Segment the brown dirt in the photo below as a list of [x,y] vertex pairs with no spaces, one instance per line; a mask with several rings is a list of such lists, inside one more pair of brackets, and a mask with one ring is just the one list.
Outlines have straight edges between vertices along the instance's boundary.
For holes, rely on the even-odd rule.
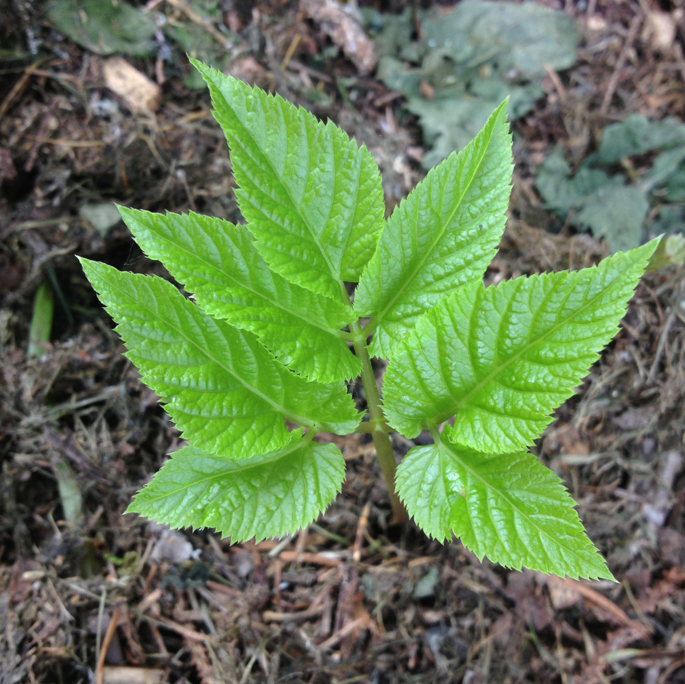
[[[388,528],[389,504],[371,446],[363,434],[338,439],[350,473],[340,496],[318,523],[289,541],[231,545],[209,531],[173,535],[123,512],[132,496],[178,445],[178,434],[130,364],[73,256],[77,253],[136,271],[164,275],[163,269],[139,254],[122,223],[102,236],[77,214],[82,203],[111,200],[150,210],[195,210],[234,220],[238,215],[226,146],[209,113],[209,95],[182,86],[185,63],[166,65],[165,81],[154,59],[128,60],[162,87],[162,104],[155,115],[134,114],[102,84],[102,59],[52,34],[42,7],[17,0],[0,9],[0,28],[24,55],[0,55],[0,462],[0,683],[92,682],[100,657],[110,682],[116,666],[126,668],[123,681],[218,682],[465,682],[685,683],[685,473],[683,460],[685,416],[685,269],[670,267],[647,275],[630,306],[620,334],[538,444],[539,457],[566,480],[591,538],[605,555],[619,583],[582,583],[508,571],[477,559],[457,542],[442,547],[413,528]],[[634,17],[657,8],[648,1],[548,2],[576,15],[587,36],[577,66],[544,82],[548,97],[515,127],[517,167],[511,219],[500,250],[486,277],[491,282],[527,273],[591,265],[607,253],[595,239],[560,226],[541,206],[530,177],[550,146],[561,142],[578,162],[593,150],[603,125],[637,111],[655,118],[685,115],[682,8],[678,1],[659,5],[677,20],[678,34],[670,50],[657,50],[654,35],[643,29],[626,45]],[[419,181],[420,140],[410,118],[400,127],[402,101],[342,58],[320,58],[329,39],[291,5],[274,2],[251,14],[241,2],[225,11],[225,23],[240,30],[247,50],[238,64],[243,74],[301,104],[307,87],[321,82],[321,101],[309,106],[321,117],[329,116],[368,145],[382,168],[388,211]],[[58,297],[51,341],[38,358],[26,355],[34,292],[45,277],[58,285]],[[65,467],[78,484],[86,517],[76,525],[66,521],[58,484]],[[44,42],[41,57],[24,52],[28,28]],[[398,456],[414,443],[395,437]],[[298,35],[296,48],[284,66],[284,58]]]

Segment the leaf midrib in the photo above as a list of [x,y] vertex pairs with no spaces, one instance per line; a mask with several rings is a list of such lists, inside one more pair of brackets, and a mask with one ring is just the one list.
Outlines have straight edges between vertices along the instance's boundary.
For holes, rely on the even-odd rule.
[[[422,268],[443,236],[448,226],[461,207],[465,196],[471,188],[482,165],[490,146],[496,125],[499,121],[499,115],[497,120],[493,126],[490,137],[487,143],[484,147],[483,152],[471,177],[449,217],[444,221],[439,233],[426,252],[425,256],[421,259],[416,267],[412,272],[410,276],[401,286],[385,308],[375,317],[376,325],[379,325],[387,313],[397,300],[404,292]],[[444,187],[441,192],[444,199]]]
[[[549,336],[558,330],[564,325],[567,324],[593,304],[597,299],[611,291],[616,284],[622,280],[621,276],[617,276],[611,284],[585,303],[582,307],[578,309],[571,315],[551,328],[541,336],[530,342],[501,365],[496,368],[492,371],[482,380],[476,383],[472,389],[464,396],[460,400],[456,401],[455,409],[449,411],[448,417],[454,414],[457,410],[466,408],[469,400],[480,391],[498,375],[510,365],[519,359],[532,348],[543,341]],[[553,275],[557,275],[561,276],[563,274],[568,276],[569,272],[561,272]],[[540,278],[544,277],[548,274],[542,274]],[[587,343],[587,338],[581,342]],[[443,422],[439,418],[436,422]],[[600,270],[595,266],[597,272]]]
[[[259,151],[290,200],[295,211],[302,221],[307,229],[329,268],[331,277],[341,288],[344,287],[339,275],[333,267],[328,255],[322,247],[318,238],[309,222],[294,199],[290,190],[284,182],[281,176],[276,170],[271,160],[263,149],[262,149],[250,130],[240,119],[235,110],[228,102],[219,88],[215,84],[215,87],[222,97],[228,108],[230,109],[243,130]],[[307,163],[308,173],[310,168],[310,152],[308,136],[306,134],[306,120],[302,120],[305,130],[305,138],[307,138],[307,143],[306,147],[308,152]],[[279,112],[281,116],[281,122],[284,118],[282,109],[279,102]]]
[[[241,467],[231,468],[224,470],[220,473],[197,480],[185,483],[177,489],[154,498],[150,498],[145,501],[146,504],[152,504],[170,497],[190,488],[224,477],[237,474],[241,472],[276,462],[281,459],[299,449],[305,447],[312,442],[307,441],[304,445],[301,438],[296,444],[286,448],[282,451],[269,458],[256,463],[245,464]],[[232,461],[224,459],[228,463],[240,461]],[[217,460],[223,460],[219,457],[214,457]],[[212,457],[210,453],[205,457]],[[173,464],[173,455],[171,462]]]
[[[225,276],[239,287],[241,287],[253,294],[264,299],[276,308],[284,311],[290,314],[308,324],[318,328],[327,333],[333,335],[342,339],[339,331],[316,322],[287,307],[249,286],[239,281],[224,270],[223,266],[220,268],[204,259],[198,254],[194,253],[165,236],[159,234],[151,229],[147,229],[155,234],[158,239],[164,240],[184,253],[189,254],[208,267],[216,270]],[[205,295],[198,295],[216,302],[221,302],[221,300],[210,298]],[[289,287],[298,288],[296,284],[288,283]],[[204,282],[215,284],[208,280]],[[309,294],[315,294],[308,291],[306,292]]]
[[224,370],[233,377],[250,392],[256,395],[284,415],[299,424],[310,428],[314,426],[313,422],[303,417],[293,413],[277,403],[252,386],[234,372],[219,361],[209,352],[193,340],[188,337],[182,328],[178,328],[155,312],[138,301],[128,293],[110,280],[110,287],[118,291],[125,297],[131,300],[142,309],[147,311],[160,321],[178,333],[190,344],[194,346],[218,366]]
[[[491,484],[482,476],[464,461],[458,457],[456,453],[446,446],[442,440],[438,438],[436,445],[441,449],[473,477],[477,480],[487,489],[494,491],[511,506],[511,508],[528,521],[530,525],[536,529],[540,535],[549,539],[578,560],[582,567],[587,561],[577,554],[573,548],[568,548],[557,539],[545,531],[514,503],[510,500],[504,492]],[[578,572],[579,576],[583,573]]]

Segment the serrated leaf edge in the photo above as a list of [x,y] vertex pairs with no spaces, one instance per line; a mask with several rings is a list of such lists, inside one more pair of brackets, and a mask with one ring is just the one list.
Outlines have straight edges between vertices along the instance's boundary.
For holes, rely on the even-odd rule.
[[[464,461],[455,454],[443,441],[435,428],[431,428],[431,432],[435,445],[462,467],[475,479],[477,479],[486,490],[490,489],[496,492],[524,519],[528,521],[530,525],[536,529],[541,536],[552,539],[551,535],[543,530],[522,511],[500,490],[493,487]],[[597,554],[606,568],[607,576],[588,577],[588,579],[609,579],[613,581],[617,581],[609,570],[603,558]],[[585,563],[573,550],[568,548],[555,539],[555,543],[575,558],[581,563]],[[576,504],[568,492],[561,479],[551,471],[556,476],[558,484],[562,485],[567,501],[573,503],[574,511]],[[472,549],[468,549],[476,555],[481,563],[486,554]],[[442,544],[448,537],[441,539],[430,533],[428,534]],[[399,495],[405,505],[409,508],[406,500],[398,490]],[[581,521],[580,526],[582,532],[590,543]],[[517,567],[504,565],[504,567],[512,567],[517,570],[524,566]],[[554,572],[544,571],[550,574],[558,574]]]
[[[221,363],[208,351],[204,349],[186,335],[183,329],[175,327],[168,321],[144,306],[114,284],[110,283],[110,287],[116,290],[147,312],[153,317],[163,321],[167,325],[182,336],[186,342],[196,348],[214,363],[234,378],[250,392],[266,402],[278,412],[302,426],[310,428],[317,428],[322,427],[306,418],[289,411],[246,382],[232,370]],[[301,377],[291,371],[273,356],[272,352],[263,347],[274,359],[285,372],[291,373],[295,377]],[[85,271],[92,264],[101,265],[87,259],[79,257]],[[184,298],[185,302],[191,306],[195,305]],[[144,278],[156,278],[153,276],[143,275]],[[252,333],[245,331],[240,331],[243,335]],[[301,379],[306,382],[306,378]]]
[[[193,481],[192,486],[205,483],[224,476],[228,470],[233,474],[278,461],[298,449],[306,446],[314,436],[314,431],[311,438],[304,437],[295,441],[297,433],[303,432],[299,429],[291,433],[291,443],[282,449],[274,451],[270,458],[268,453],[263,456],[259,455],[237,461],[230,459],[223,459],[230,465],[227,471],[199,480]],[[151,504],[179,493],[188,488],[188,484],[171,492],[145,501]],[[138,503],[134,499],[124,513],[138,513],[147,516],[139,511],[132,508]],[[211,459],[222,460],[220,456],[213,454],[207,454]],[[137,492],[141,492],[154,480],[152,480]],[[173,457],[174,452],[168,456]]]
[[[202,485],[218,478],[226,477],[227,473],[234,474],[280,461],[292,453],[302,448],[306,448],[311,445],[323,447],[336,445],[312,443],[312,439],[317,435],[314,430],[307,432],[302,438],[302,429],[297,429],[291,433],[291,444],[274,452],[270,459],[269,454],[252,457],[248,460],[240,462],[240,466],[233,466],[236,462],[229,459],[225,459],[231,466],[226,470],[203,479],[194,481],[164,495],[139,503],[135,498],[127,508],[124,514],[137,514],[149,520],[158,520],[153,512],[148,513],[142,509],[157,502],[176,495],[191,486]],[[270,535],[266,535],[258,533],[247,535],[243,534],[229,535],[203,520],[201,525],[185,524],[181,522],[167,523],[173,529],[180,529],[189,528],[193,530],[212,528],[221,533],[222,537],[230,536],[232,541],[239,542],[254,538],[257,543],[268,536],[272,538],[295,532],[297,530],[282,530]],[[342,483],[344,479],[345,463],[338,448],[337,451],[343,462],[342,467],[343,475],[339,483],[335,485],[333,495],[328,504],[317,512],[314,519],[323,513],[328,506],[342,490]],[[219,491],[212,499],[204,504],[205,510],[223,493]],[[138,491],[136,495],[143,493],[147,487],[153,483],[163,466],[153,479]],[[207,454],[209,458],[219,461],[224,459],[215,455]],[[174,455],[184,448],[170,454],[169,464],[173,459]],[[283,498],[287,498],[289,491]],[[273,515],[277,514],[274,509]]]
[[[467,405],[469,399],[479,392],[483,387],[494,379],[512,363],[520,358],[532,348],[546,339],[565,325],[572,323],[575,318],[589,307],[599,298],[610,292],[617,283],[623,284],[622,276],[618,276],[608,287],[601,290],[593,297],[585,302],[582,307],[574,311],[571,315],[548,330],[542,335],[529,342],[481,381],[476,384],[470,391],[459,400],[454,413]],[[588,268],[573,272],[568,270],[547,274],[536,274],[529,276],[524,276],[503,282],[492,287],[499,289],[506,289],[510,287],[520,287],[519,283],[528,280],[537,280],[558,278],[559,285],[552,288],[543,301],[547,303],[558,287],[562,285],[570,274],[586,271],[598,271],[599,263]],[[625,266],[629,267],[638,267],[643,261],[642,272],[658,243],[658,238],[633,251],[641,250],[643,252],[638,259]],[[478,305],[485,293],[487,288],[482,287],[477,290],[477,301],[474,307],[474,316],[478,313],[479,309]],[[622,319],[625,314],[629,302],[633,295],[623,305]],[[451,430],[447,437],[454,443],[458,443]],[[633,288],[633,294],[639,283],[639,278]],[[551,423],[552,415],[551,413],[547,417]],[[574,291],[571,290],[568,295],[569,298]],[[607,333],[606,328],[601,333]],[[434,421],[439,423],[444,419]],[[618,325],[616,325],[616,333],[618,330]],[[599,354],[594,355],[599,359]],[[440,303],[446,305],[445,301]],[[539,310],[543,309],[541,304]],[[464,445],[470,449],[469,445]]]
[[[340,331],[304,317],[297,311],[284,306],[281,302],[275,301],[262,293],[255,290],[247,284],[238,280],[230,273],[203,259],[201,254],[193,254],[193,256],[212,269],[220,272],[238,286],[263,299],[273,306],[290,314],[308,324],[344,339],[344,336],[340,335]],[[138,241],[134,231],[126,221],[126,217],[133,212],[139,212],[153,217],[157,216],[152,212],[132,209],[118,205],[116,205],[124,221]],[[190,253],[190,251],[165,237],[155,233],[155,238],[166,242],[182,252]],[[186,215],[193,217],[206,218],[215,218],[213,217],[206,217],[190,210]],[[295,290],[304,288],[288,280],[288,285]],[[224,221],[228,226],[235,227],[228,221]],[[313,293],[309,290],[305,290],[310,297]],[[277,277],[284,277],[272,271]],[[349,324],[350,320],[346,320],[344,324]],[[163,261],[153,256],[155,260]],[[165,216],[171,213],[167,211]]]
[[[260,152],[289,199],[293,207],[306,227],[329,269],[331,278],[339,285],[342,294],[345,290],[344,282],[342,278],[342,274],[333,266],[327,253],[323,248],[317,235],[306,216],[301,212],[298,204],[292,196],[290,190],[283,181],[280,174],[276,170],[268,156],[262,152],[258,143],[245,126],[241,124],[242,131],[245,137],[249,138]],[[287,105],[295,107],[298,111],[311,118],[311,123],[317,127],[330,130],[329,126],[334,128],[333,122],[324,123],[318,120],[308,111],[300,106],[295,106],[285,100],[278,94],[267,93],[267,97],[271,98],[281,105]],[[225,77],[222,73],[191,57],[190,61],[208,83],[211,92],[212,87],[219,90],[214,81],[210,84],[208,80],[212,72]],[[319,293],[334,300],[336,298],[325,289]],[[247,85],[253,92],[258,91],[257,87]],[[366,149],[365,145],[361,146]]]
[[[423,267],[432,254],[435,248],[444,235],[448,225],[462,206],[463,199],[472,186],[489,148],[489,141],[484,147],[480,158],[471,175],[471,179],[462,192],[460,200],[456,202],[453,210],[445,220],[438,234],[425,254],[403,285],[382,311],[372,317],[374,327],[378,327],[385,316]],[[499,122],[502,111],[506,117],[509,98],[506,98],[492,114],[491,118],[496,117],[490,132],[490,140],[496,124]],[[455,151],[445,160],[440,164],[444,164],[452,157],[456,157],[459,153]],[[408,202],[409,196],[400,202],[393,212],[398,211],[402,203]],[[469,245],[460,251],[466,250],[473,245]],[[386,230],[388,222],[392,219],[392,215],[386,224]],[[445,297],[450,296],[446,292]],[[422,183],[427,182],[424,178]],[[382,237],[379,237],[379,244]],[[416,192],[416,188],[411,192]]]

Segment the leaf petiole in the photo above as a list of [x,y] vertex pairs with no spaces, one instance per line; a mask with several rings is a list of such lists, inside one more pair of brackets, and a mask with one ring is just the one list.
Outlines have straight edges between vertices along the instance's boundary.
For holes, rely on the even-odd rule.
[[340,330],[342,331],[336,331],[336,335],[342,339],[349,342],[354,343],[356,339],[356,337],[349,332]]
[[[380,403],[380,397],[377,386],[367,347],[363,339],[357,339],[354,343],[355,352],[362,362],[362,380],[365,391],[370,420],[376,427],[383,426],[382,430],[374,429],[372,435],[380,466],[389,492],[393,513],[392,524],[404,524],[409,521],[408,514],[395,489],[396,463],[393,448],[387,431],[387,427]],[[359,338],[360,325],[356,321],[350,324],[351,331]]]
[[375,318],[373,318],[367,322],[361,330],[361,334],[365,340],[374,331],[378,324],[379,320]]
[[396,432],[396,431],[392,429],[384,422],[381,425],[371,420],[361,423],[355,430],[354,432],[360,434],[372,434],[376,432],[383,432],[387,434],[392,434]]

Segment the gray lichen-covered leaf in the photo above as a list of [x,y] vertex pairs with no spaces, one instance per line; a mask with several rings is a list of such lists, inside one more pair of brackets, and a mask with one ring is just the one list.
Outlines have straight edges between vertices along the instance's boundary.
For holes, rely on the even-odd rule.
[[[585,160],[576,174],[572,176],[570,167],[560,149],[553,150],[538,170],[537,187],[548,208],[576,227],[590,228],[595,235],[604,237],[612,250],[627,249],[637,246],[647,237],[682,232],[685,226],[681,204],[685,201],[685,126],[672,119],[653,121],[634,113],[621,122],[608,126],[604,131],[598,152]],[[618,163],[630,157],[656,152],[650,168],[635,179],[633,173],[622,173]],[[650,205],[656,209],[649,220]]]
[[537,188],[548,207],[559,214],[563,219],[580,228],[591,229],[594,235],[604,237],[612,251],[634,248],[642,241],[644,223],[650,207],[642,187],[627,185],[621,175],[610,176],[602,170],[585,167],[580,169],[576,175],[571,176],[571,170],[561,151],[557,150],[549,155],[538,171]]
[[[506,97],[510,97],[510,118],[515,119],[529,112],[535,99],[544,96],[538,81],[545,75],[545,65],[561,71],[575,63],[575,49],[580,39],[574,20],[563,13],[549,10],[534,3],[514,4],[503,2],[467,2],[460,4],[450,13],[437,12],[419,13],[422,38],[412,41],[414,27],[409,10],[400,16],[384,18],[384,27],[376,40],[380,60],[377,74],[389,87],[403,92],[408,98],[407,109],[419,116],[425,140],[433,149],[422,161],[427,169],[445,159],[453,150],[462,148],[483,124],[494,107]],[[420,90],[422,82],[429,85],[434,98],[423,98]]]
[[581,226],[590,228],[595,236],[604,237],[612,251],[627,250],[637,246],[641,243],[643,225],[649,210],[649,204],[644,194],[639,188],[623,185],[612,185],[598,190],[589,197],[575,219]]
[[133,7],[123,0],[55,0],[50,7],[49,17],[55,29],[67,35],[81,46],[99,55],[107,55],[118,53],[139,56],[149,55],[155,47],[154,37],[157,27],[153,20],[139,9]]
[[117,208],[113,202],[103,202],[103,203],[84,204],[79,210],[79,215],[87,221],[100,235],[104,237],[112,227],[121,221],[121,217]]
[[650,169],[639,184],[645,192],[660,190],[659,199],[663,201],[682,203],[685,199],[685,126],[670,117],[656,122],[641,115],[632,114],[623,121],[609,126],[604,130],[598,153],[589,161],[596,166],[617,164],[622,159],[651,152],[660,152],[655,158]]
[[419,579],[414,588],[413,594],[414,598],[419,599],[429,598],[435,595],[435,591],[439,580],[439,573],[437,567],[431,567],[425,575]]
[[[581,38],[572,18],[561,12],[552,11],[532,2],[517,4],[506,2],[467,2],[460,3],[451,14],[434,13],[422,24],[430,49],[440,49],[456,63],[475,69],[487,64],[494,74],[521,77],[530,80],[544,77],[546,65],[557,70],[568,68],[575,62],[575,49]],[[513,68],[517,74],[509,74]]]
[[685,145],[685,126],[670,118],[659,121],[652,121],[641,115],[632,114],[623,121],[609,126],[604,130],[599,150],[595,162],[599,164],[614,164],[623,158],[659,149],[668,149],[678,146]]
[[[230,56],[216,38],[207,31],[206,27],[190,21],[185,21],[181,23],[167,23],[164,27],[165,34],[177,44],[182,52],[194,58],[210,64],[222,71],[226,71],[230,64]],[[223,20],[221,10],[217,0],[196,0],[189,4],[198,16],[209,22],[221,25]],[[202,89],[206,86],[204,80],[197,70],[191,69],[184,79],[184,85],[191,89]],[[230,36],[225,36],[227,42]]]
[[501,97],[490,99],[457,96],[429,101],[419,97],[409,98],[406,108],[420,118],[425,143],[433,147],[425,156],[422,162],[425,168],[432,168],[445,159],[455,150],[462,150],[484,125],[493,109],[493,104],[501,101],[510,95],[510,116],[512,120],[518,118],[529,110],[535,99],[533,86],[508,88],[499,82]]

